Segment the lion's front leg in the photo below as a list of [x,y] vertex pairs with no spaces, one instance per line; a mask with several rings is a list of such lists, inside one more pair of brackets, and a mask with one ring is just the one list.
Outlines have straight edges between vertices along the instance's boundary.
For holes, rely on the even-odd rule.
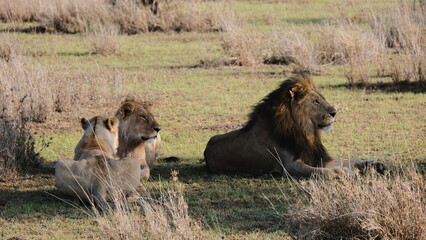
[[308,177],[317,176],[322,176],[329,179],[334,178],[345,175],[351,175],[354,173],[348,168],[343,166],[321,167],[315,167],[305,164],[302,159],[298,159],[296,160],[291,162],[283,166],[285,171],[292,176],[310,178]]
[[350,169],[357,169],[361,171],[363,173],[367,172],[371,170],[375,170],[377,172],[381,174],[383,174],[387,171],[388,167],[387,164],[378,161],[370,160],[343,160],[335,159],[326,165],[327,168],[342,167]]

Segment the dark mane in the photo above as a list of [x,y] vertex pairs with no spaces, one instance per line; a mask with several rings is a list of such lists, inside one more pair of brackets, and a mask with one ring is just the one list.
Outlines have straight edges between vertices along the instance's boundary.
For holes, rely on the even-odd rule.
[[249,120],[241,131],[248,131],[253,128],[256,124],[262,124],[273,138],[283,147],[287,149],[295,155],[296,159],[301,158],[307,165],[316,166],[322,165],[320,161],[324,163],[330,161],[331,159],[321,142],[319,130],[305,123],[311,121],[300,121],[309,116],[293,116],[291,110],[293,101],[297,101],[304,98],[311,90],[316,90],[316,86],[311,79],[305,76],[296,76],[288,79],[281,83],[279,87],[263,98],[258,104],[253,107],[253,111],[249,115]]

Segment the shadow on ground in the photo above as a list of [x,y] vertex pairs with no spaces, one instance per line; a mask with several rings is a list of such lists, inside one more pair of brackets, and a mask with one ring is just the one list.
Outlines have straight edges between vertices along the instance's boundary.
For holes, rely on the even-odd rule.
[[422,93],[426,93],[426,81],[418,81],[414,82],[402,81],[400,82],[384,82],[374,83],[360,84],[362,83],[354,84],[347,84],[331,85],[328,87],[333,88],[340,88],[359,89],[363,89],[373,91],[380,91],[392,93],[395,92],[400,92],[405,93],[403,92]]

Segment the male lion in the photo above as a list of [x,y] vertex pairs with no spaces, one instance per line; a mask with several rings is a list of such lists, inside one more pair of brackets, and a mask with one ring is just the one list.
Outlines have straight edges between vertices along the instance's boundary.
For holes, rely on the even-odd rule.
[[139,159],[141,174],[141,179],[147,180],[150,175],[150,170],[153,166],[155,160],[159,155],[161,140],[159,132],[161,128],[150,111],[150,105],[140,103],[133,101],[125,101],[121,106],[116,113],[116,115],[119,120],[119,138],[118,155],[122,157],[130,156]]
[[319,93],[314,84],[309,78],[302,76],[290,78],[282,83],[279,88],[270,93],[258,104],[254,108],[246,125],[241,129],[224,134],[213,136],[209,141],[204,152],[205,159],[207,166],[211,171],[219,173],[230,173],[234,172],[254,174],[261,174],[273,172],[278,172],[282,174],[288,174],[294,177],[309,177],[313,175],[321,175],[331,178],[346,172],[351,173],[353,167],[362,169],[368,166],[373,166],[379,171],[383,171],[384,165],[373,161],[340,161],[332,158],[327,152],[320,139],[320,130],[331,131],[335,119],[336,109],[327,102],[323,96]]
[[109,206],[114,207],[114,204],[109,202],[116,200],[112,195],[120,193],[119,189],[127,196],[133,194],[140,182],[139,163],[138,159],[130,157],[115,159],[114,157],[118,135],[118,127],[119,121],[115,116],[111,117],[101,117],[97,116],[92,118],[88,121],[84,118],[81,120],[82,126],[85,131],[75,150],[75,155],[74,160],[68,159],[60,160],[55,166],[55,185],[61,191],[69,195],[74,196],[84,202],[94,203],[98,206],[103,207]]

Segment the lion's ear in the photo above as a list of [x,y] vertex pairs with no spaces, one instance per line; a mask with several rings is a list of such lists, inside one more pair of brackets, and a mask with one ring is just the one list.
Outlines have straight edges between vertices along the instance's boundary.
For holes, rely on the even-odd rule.
[[134,111],[135,107],[135,105],[133,103],[127,102],[125,103],[121,106],[119,110],[119,114],[124,118],[126,117]]
[[298,96],[303,90],[303,86],[299,84],[297,84],[290,89],[292,90],[289,90],[289,93],[292,100],[296,99]]
[[118,125],[119,121],[117,117],[113,116],[111,117],[110,117],[107,119],[106,119],[104,123],[107,129],[110,130],[114,127],[116,127]]
[[151,109],[153,105],[153,103],[151,102],[143,102],[142,104],[145,109],[150,110],[151,110]]
[[87,129],[89,125],[89,121],[84,118],[81,118],[80,123],[81,121],[81,125],[84,131],[85,130]]

